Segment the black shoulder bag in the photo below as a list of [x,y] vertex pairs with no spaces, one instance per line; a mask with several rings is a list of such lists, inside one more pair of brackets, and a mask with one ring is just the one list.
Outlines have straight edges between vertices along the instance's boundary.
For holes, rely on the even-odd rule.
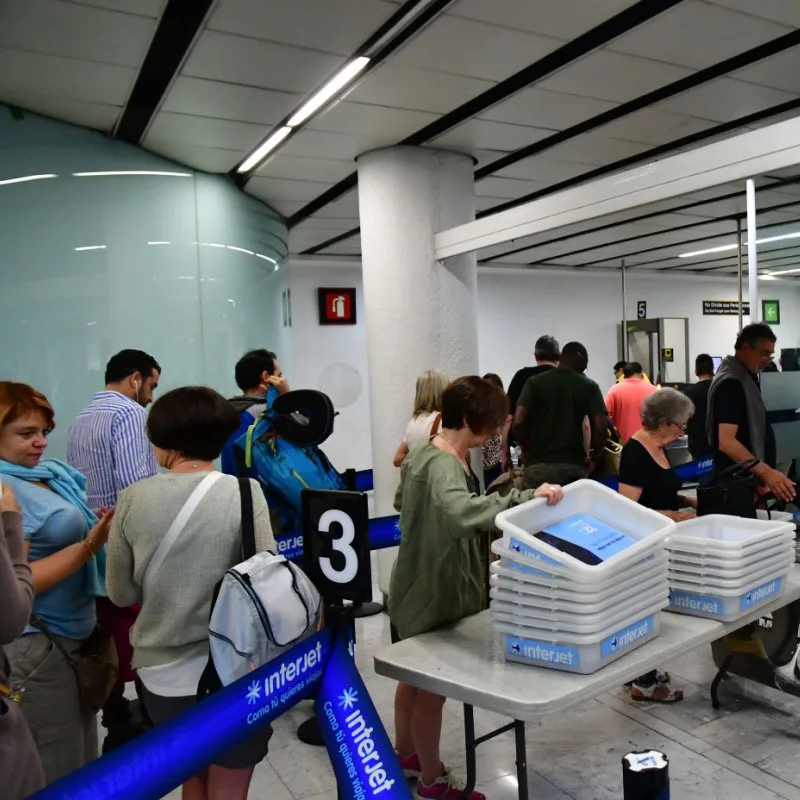
[[751,471],[759,462],[759,458],[734,465],[718,473],[707,486],[697,488],[698,516],[717,514],[729,515],[752,519],[756,519],[756,499],[757,478]]

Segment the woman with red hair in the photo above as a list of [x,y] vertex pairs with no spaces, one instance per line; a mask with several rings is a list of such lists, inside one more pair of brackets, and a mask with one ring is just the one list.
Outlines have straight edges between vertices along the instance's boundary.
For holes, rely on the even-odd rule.
[[100,520],[86,505],[84,477],[64,462],[43,458],[48,435],[55,426],[54,410],[45,396],[26,384],[0,381],[0,476],[4,484],[11,487],[22,511],[22,530],[35,594],[32,622],[6,650],[11,664],[11,688],[21,694],[21,707],[40,754],[47,783],[51,783],[97,757],[97,734],[96,715],[82,708],[77,679],[69,661],[89,638],[96,627],[95,598],[104,594],[105,545],[108,535],[111,514],[103,512]]

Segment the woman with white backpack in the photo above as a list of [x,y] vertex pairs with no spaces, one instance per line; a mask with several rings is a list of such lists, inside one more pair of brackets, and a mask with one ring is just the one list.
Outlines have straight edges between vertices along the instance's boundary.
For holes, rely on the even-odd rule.
[[[182,387],[163,395],[153,406],[148,419],[148,432],[160,466],[168,471],[136,483],[120,494],[108,545],[106,579],[109,598],[119,606],[141,604],[141,612],[130,634],[145,707],[154,724],[158,726],[195,705],[198,684],[209,658],[209,619],[215,587],[226,571],[242,561],[242,515],[238,478],[216,472],[213,463],[239,424],[239,415],[226,399],[207,387]],[[266,756],[271,732],[268,726],[183,784],[183,800],[245,800],[255,766]],[[258,482],[250,480],[256,551],[276,550],[268,508]]]

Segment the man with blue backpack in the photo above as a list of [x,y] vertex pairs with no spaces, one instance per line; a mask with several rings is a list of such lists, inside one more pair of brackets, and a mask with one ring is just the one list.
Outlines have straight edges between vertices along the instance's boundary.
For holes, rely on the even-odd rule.
[[227,443],[221,455],[222,472],[250,477],[260,482],[270,508],[274,532],[288,533],[301,529],[301,497],[303,489],[344,489],[344,482],[318,446],[332,433],[335,414],[329,398],[321,392],[308,390],[290,391],[288,381],[283,376],[276,355],[269,350],[261,349],[247,352],[237,364],[235,371],[236,382],[245,394],[229,399],[240,413],[240,426]]

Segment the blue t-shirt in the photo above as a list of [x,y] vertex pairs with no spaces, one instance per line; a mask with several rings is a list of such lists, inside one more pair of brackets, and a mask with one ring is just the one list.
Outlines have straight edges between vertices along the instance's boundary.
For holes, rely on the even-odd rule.
[[[88,527],[81,511],[54,492],[24,480],[4,475],[3,480],[14,492],[22,510],[23,528],[23,537],[30,542],[29,562],[34,562],[57,552],[85,538]],[[87,594],[85,569],[81,568],[45,593],[36,595],[33,605],[33,613],[41,619],[50,633],[72,639],[84,639],[90,635],[96,624],[95,598]],[[28,626],[25,632],[37,632],[36,628]]]

